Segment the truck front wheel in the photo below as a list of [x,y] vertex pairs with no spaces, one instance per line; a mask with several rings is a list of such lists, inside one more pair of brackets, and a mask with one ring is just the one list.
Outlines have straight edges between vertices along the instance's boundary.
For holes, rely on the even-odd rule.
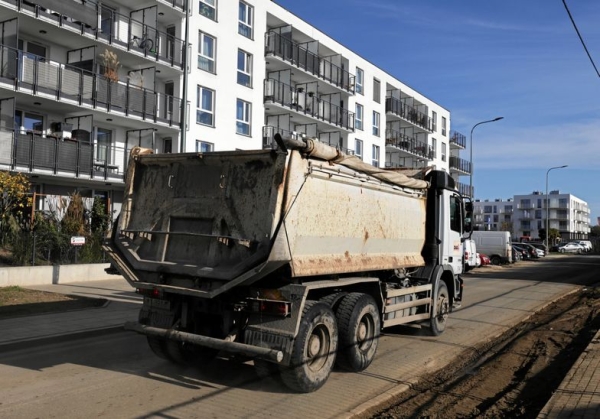
[[377,304],[369,294],[351,293],[342,300],[336,313],[338,321],[339,333],[339,345],[337,363],[341,368],[356,372],[366,369],[374,359],[377,350],[381,324]]
[[450,302],[448,289],[444,281],[440,280],[438,285],[433,303],[430,323],[431,335],[436,336],[441,335],[445,330],[450,307]]
[[319,389],[328,379],[335,361],[338,344],[338,331],[336,319],[332,310],[326,303],[315,301],[306,301],[297,335],[294,341],[290,358],[290,365],[281,369],[281,378],[288,387],[296,391],[307,393]]

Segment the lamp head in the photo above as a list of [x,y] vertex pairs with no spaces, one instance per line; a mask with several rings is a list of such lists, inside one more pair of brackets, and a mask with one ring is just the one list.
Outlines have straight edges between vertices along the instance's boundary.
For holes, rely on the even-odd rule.
[[504,117],[496,117],[496,118],[492,120],[494,121],[498,121],[504,119]]

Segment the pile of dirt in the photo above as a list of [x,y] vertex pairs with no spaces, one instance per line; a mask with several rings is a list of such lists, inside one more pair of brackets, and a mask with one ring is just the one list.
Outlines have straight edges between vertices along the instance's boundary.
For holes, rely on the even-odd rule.
[[383,418],[536,418],[568,372],[600,328],[600,289],[585,288],[553,303],[524,322],[508,331],[499,338],[473,349],[464,352],[440,372],[424,377],[420,382],[367,417]]
[[0,289],[0,319],[31,315],[77,310],[89,308],[100,307],[104,305],[107,300],[101,299],[97,299],[26,289],[16,286],[4,287]]

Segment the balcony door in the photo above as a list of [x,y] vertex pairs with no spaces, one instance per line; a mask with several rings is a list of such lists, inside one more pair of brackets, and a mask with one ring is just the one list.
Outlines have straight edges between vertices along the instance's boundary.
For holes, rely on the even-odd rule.
[[112,131],[107,129],[101,128],[97,128],[95,151],[94,161],[104,163],[109,165],[112,164]]
[[28,112],[20,110],[15,110],[15,129],[20,132],[32,132],[37,134],[41,134],[43,130],[43,116],[38,114]]

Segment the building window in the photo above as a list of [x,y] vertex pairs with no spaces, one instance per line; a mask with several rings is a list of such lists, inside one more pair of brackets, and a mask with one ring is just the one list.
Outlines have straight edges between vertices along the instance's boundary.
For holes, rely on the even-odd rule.
[[218,0],[199,0],[199,14],[208,18],[212,20],[216,21],[216,1]]
[[355,128],[362,131],[363,129],[363,114],[364,110],[362,105],[357,103],[356,105],[355,122]]
[[43,120],[43,116],[19,110],[15,110],[15,128],[21,132],[25,132],[30,131],[39,134],[41,134],[44,128]]
[[216,41],[213,37],[202,32],[199,32],[198,61],[198,68],[211,73],[215,73],[215,60],[216,50],[215,52]]
[[356,66],[355,84],[356,84],[355,88],[355,92],[359,94],[364,94],[363,86],[364,84],[364,74],[363,70],[357,67]]
[[111,155],[112,135],[112,131],[107,129],[97,128],[96,139],[96,151],[94,159],[95,161],[110,164],[112,163]]
[[432,138],[432,146],[431,148],[432,156],[427,156],[431,159],[432,159],[436,157],[437,147],[437,140],[434,138]]
[[355,155],[359,157],[362,161],[363,151],[363,141],[359,139],[355,139]]
[[447,122],[446,117],[442,117],[442,135],[445,136],[447,135]]
[[381,91],[380,82],[378,79],[374,78],[373,83],[373,99],[376,103],[380,103],[381,97]]
[[113,24],[115,20],[115,10],[103,4],[102,3],[100,11],[100,28],[102,33],[108,35],[112,37],[114,35],[113,30]]
[[437,132],[437,113],[434,111],[432,111],[432,130],[433,132]]
[[172,146],[173,142],[171,138],[166,138],[164,139],[163,140],[163,153],[172,153]]
[[214,126],[214,108],[215,92],[212,90],[204,87],[198,86],[197,91],[197,123],[203,125]]
[[239,20],[238,33],[248,38],[252,39],[253,35],[252,31],[253,17],[253,7],[249,5],[244,2],[240,1],[239,4]]
[[236,130],[237,134],[249,136],[251,135],[251,103],[247,102],[237,98],[236,117]]
[[446,143],[442,142],[441,145],[441,158],[444,163],[447,159],[447,148]]
[[212,143],[196,140],[196,152],[210,152],[214,150],[214,144]]
[[380,135],[380,115],[378,112],[374,111],[373,112],[373,129],[372,131],[373,135],[378,136]]
[[376,145],[373,145],[372,148],[372,165],[376,167],[379,167],[380,151],[380,147]]
[[251,87],[252,77],[252,55],[241,50],[238,50],[238,62],[237,66],[238,70],[237,75],[237,83],[247,87]]

